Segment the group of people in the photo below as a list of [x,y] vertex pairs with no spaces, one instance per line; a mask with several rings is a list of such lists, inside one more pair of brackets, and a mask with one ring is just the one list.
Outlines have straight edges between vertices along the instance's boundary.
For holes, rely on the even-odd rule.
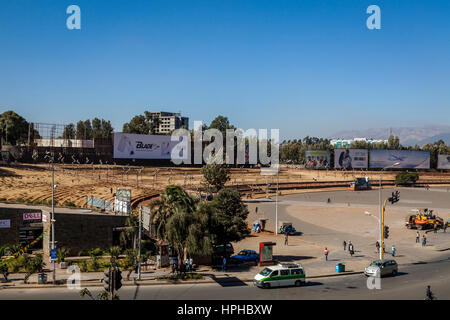
[[[423,247],[426,246],[427,240],[425,234],[423,234],[422,239],[422,241],[421,242]],[[419,231],[417,231],[416,236],[416,243],[420,243],[420,235]]]
[[[391,249],[391,253],[393,257],[394,257],[396,253],[396,249],[394,245],[392,245]],[[381,246],[378,240],[376,243],[376,245],[377,253],[381,252],[380,251]],[[383,241],[383,253],[387,252],[386,251],[385,241],[384,243]]]
[[[349,239],[348,246],[348,250],[351,256],[353,256],[354,252],[355,252],[354,247],[354,246],[350,240]],[[344,251],[345,251],[347,247],[347,243],[344,239],[343,243]]]
[[193,259],[191,256],[190,258],[183,261],[183,263],[179,264],[178,263],[178,259],[175,257],[174,257],[170,259],[171,271],[172,269],[171,273],[181,273],[186,274],[186,272],[192,272],[193,270]]

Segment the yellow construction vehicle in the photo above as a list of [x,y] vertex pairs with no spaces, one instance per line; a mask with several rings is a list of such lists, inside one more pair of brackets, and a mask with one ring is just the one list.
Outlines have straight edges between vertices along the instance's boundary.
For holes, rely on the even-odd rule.
[[440,217],[433,214],[433,210],[429,210],[427,207],[422,209],[413,209],[412,211],[416,212],[415,214],[407,216],[405,224],[408,229],[417,229],[421,230],[434,228],[435,224],[438,228],[442,228],[444,225],[444,220]]

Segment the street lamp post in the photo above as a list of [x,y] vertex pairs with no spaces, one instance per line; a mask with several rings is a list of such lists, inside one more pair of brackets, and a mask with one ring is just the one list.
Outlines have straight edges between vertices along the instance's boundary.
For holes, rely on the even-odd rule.
[[379,184],[379,216],[380,214],[379,221],[379,225],[380,245],[380,260],[383,260],[384,256],[383,248],[384,242],[384,234],[383,236],[384,222],[383,208],[382,199],[382,179],[383,171],[386,169],[396,166],[400,164],[401,163],[397,162],[393,164],[385,167],[381,170]]
[[[54,217],[54,191],[55,187],[54,180],[54,164],[52,159],[52,204],[51,223],[51,228],[52,236],[51,249],[54,250],[55,250],[55,240]],[[52,259],[53,267],[53,273],[52,277],[53,279],[53,283],[56,283],[55,261],[56,260]]]
[[139,210],[139,229],[138,233],[139,237],[139,241],[138,246],[139,244],[138,257],[138,280],[141,280],[141,240],[142,218],[142,205]]
[[277,167],[277,181],[276,198],[276,221],[275,225],[276,231],[275,229],[276,233],[275,233],[277,236],[278,232],[278,196],[279,180],[279,167]]

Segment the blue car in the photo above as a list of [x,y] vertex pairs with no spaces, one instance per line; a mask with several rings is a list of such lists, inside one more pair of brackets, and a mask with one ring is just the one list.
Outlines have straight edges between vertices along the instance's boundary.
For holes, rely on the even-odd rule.
[[253,262],[258,263],[259,259],[259,254],[257,253],[253,250],[243,250],[238,253],[238,254],[231,257],[234,260],[242,262]]

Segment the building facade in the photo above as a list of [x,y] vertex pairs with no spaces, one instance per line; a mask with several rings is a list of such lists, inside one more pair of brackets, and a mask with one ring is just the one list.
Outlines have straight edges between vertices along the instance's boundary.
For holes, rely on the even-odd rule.
[[349,148],[353,142],[364,142],[368,144],[366,145],[375,145],[383,143],[387,144],[389,142],[386,140],[379,140],[363,138],[354,138],[352,139],[332,139],[330,142],[331,146],[332,145],[336,148]]
[[150,112],[153,120],[159,119],[159,125],[154,132],[157,134],[168,134],[177,129],[184,128],[189,129],[189,117],[182,117],[180,113],[164,112]]

